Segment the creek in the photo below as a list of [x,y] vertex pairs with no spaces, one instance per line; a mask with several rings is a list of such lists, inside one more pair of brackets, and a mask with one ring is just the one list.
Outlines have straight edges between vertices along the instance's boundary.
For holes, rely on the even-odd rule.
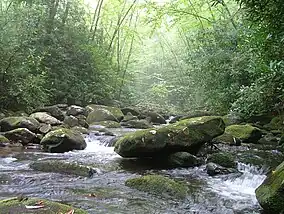
[[[21,151],[15,151],[5,155],[0,153],[0,199],[12,197],[22,194],[29,197],[36,197],[45,198],[70,204],[77,207],[83,208],[92,214],[107,213],[116,214],[135,213],[139,214],[178,213],[207,214],[207,213],[226,214],[244,214],[261,213],[261,209],[255,197],[254,191],[262,182],[265,178],[265,171],[256,167],[248,165],[242,163],[238,163],[238,168],[241,173],[211,177],[206,174],[205,166],[190,168],[164,169],[155,168],[149,164],[142,164],[135,160],[125,160],[115,153],[113,149],[108,143],[112,137],[103,136],[96,136],[91,134],[86,136],[87,148],[82,151],[76,151],[60,154],[54,154],[31,150]],[[178,201],[164,198],[146,193],[126,187],[124,183],[126,179],[135,177],[145,174],[162,174],[180,180],[186,181],[190,188],[190,193],[184,201]],[[97,172],[92,178],[84,178],[76,176],[53,173],[38,172],[29,168],[29,164],[35,160],[52,160],[55,159],[71,162],[76,162],[94,167]],[[135,131],[130,129],[125,129],[121,130],[115,129],[113,132],[117,134],[124,132]]]

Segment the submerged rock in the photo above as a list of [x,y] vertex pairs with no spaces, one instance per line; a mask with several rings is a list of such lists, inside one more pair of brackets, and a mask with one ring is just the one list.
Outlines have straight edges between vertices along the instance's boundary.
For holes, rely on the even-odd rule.
[[33,132],[37,132],[40,126],[40,124],[36,119],[28,117],[7,117],[0,120],[0,123],[1,131],[6,132],[4,131],[9,131],[18,128],[26,128]]
[[51,116],[45,112],[37,112],[32,114],[31,113],[30,117],[35,119],[42,123],[44,123],[52,125],[59,125],[63,123],[54,117],[52,116]]
[[225,133],[232,135],[233,137],[242,141],[242,142],[253,143],[257,143],[260,138],[261,138],[262,134],[261,130],[248,124],[244,125],[233,125],[226,127]]
[[86,143],[84,139],[79,132],[64,128],[62,128],[50,132],[42,139],[40,143],[43,145],[43,149],[46,151],[54,153],[59,153],[66,152],[74,150],[82,150],[86,148]]
[[185,184],[179,183],[169,178],[159,175],[148,175],[137,178],[128,179],[125,183],[126,186],[142,191],[165,197],[180,199],[184,199],[186,197],[188,188]]
[[170,155],[169,154],[168,161],[169,166],[174,167],[190,167],[197,166],[201,165],[203,161],[195,156],[189,153],[185,152],[176,152],[178,153],[174,153]]
[[206,171],[209,176],[221,175],[233,173],[237,172],[237,170],[236,169],[223,167],[217,164],[211,162],[206,165]]
[[86,177],[92,177],[95,172],[96,174],[96,170],[90,167],[82,165],[75,163],[70,163],[62,161],[55,160],[52,160],[48,161],[37,161],[30,164],[30,168],[37,171],[50,172],[65,174],[72,175],[76,175]]
[[[36,213],[38,214],[67,213],[74,209],[74,213],[77,214],[85,214],[89,213],[85,211],[68,205],[55,202],[44,199],[38,198],[16,197],[14,198],[0,200],[0,213],[3,214],[9,214],[7,213],[16,214]],[[27,206],[34,206],[40,201],[42,201],[43,208],[33,209],[27,209],[26,205]]]
[[236,168],[237,166],[237,162],[235,160],[234,156],[232,154],[224,152],[217,152],[219,153],[214,153],[209,156],[207,161],[210,162],[212,162],[219,165],[223,167],[230,168]]
[[192,154],[196,154],[199,150],[206,142],[211,141],[215,137],[222,134],[225,128],[223,120],[219,117],[210,116],[208,117],[204,117],[194,118],[186,120],[181,121],[177,123],[166,126],[160,128],[156,128],[144,130],[140,130],[133,133],[129,133],[117,141],[115,145],[115,152],[124,157],[154,157],[160,155],[170,154],[175,152],[184,151],[188,152]]
[[273,171],[256,190],[255,193],[256,193],[256,197],[259,203],[264,210],[270,213],[283,213],[284,211],[284,199],[283,201],[284,193],[284,181],[283,183],[284,177],[284,162],[283,162]]

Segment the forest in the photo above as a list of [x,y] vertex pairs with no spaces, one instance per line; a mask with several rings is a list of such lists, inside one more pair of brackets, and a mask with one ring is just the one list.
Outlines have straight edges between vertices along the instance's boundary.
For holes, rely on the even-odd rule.
[[246,0],[227,1],[223,0],[180,0],[170,1],[104,0],[92,1],[70,0],[0,0],[0,40],[1,44],[0,65],[0,111],[32,111],[35,107],[63,103],[85,105],[91,103],[125,106],[145,106],[164,112],[172,113],[185,112],[192,110],[206,110],[220,114],[232,112],[243,118],[248,118],[253,115],[270,112],[278,112],[283,110],[284,93],[284,70],[283,59],[284,55],[283,16],[284,11],[281,0],[250,1]]

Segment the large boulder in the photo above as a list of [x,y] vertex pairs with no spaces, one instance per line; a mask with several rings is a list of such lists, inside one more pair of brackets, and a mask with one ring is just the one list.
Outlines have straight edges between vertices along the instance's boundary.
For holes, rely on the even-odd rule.
[[43,145],[44,150],[50,152],[55,153],[59,153],[66,152],[74,150],[82,150],[86,148],[86,143],[84,139],[79,132],[64,128],[62,128],[50,132],[42,139],[40,143]]
[[75,116],[80,115],[85,115],[86,113],[86,112],[85,108],[79,106],[73,105],[72,105],[68,107],[67,110],[66,114],[69,115]]
[[237,167],[237,163],[234,156],[232,154],[224,152],[217,152],[219,153],[214,153],[209,156],[207,160],[208,162],[212,162],[219,165],[223,167],[230,168],[235,168]]
[[[71,206],[64,204],[39,198],[17,197],[16,197],[8,199],[0,200],[0,213],[3,214],[16,214],[16,213],[20,214],[33,213],[42,214],[63,213],[71,213],[71,209],[75,211],[72,213],[79,214],[85,214],[89,213],[81,209],[75,208]],[[26,205],[27,206],[36,207],[36,206],[40,201],[43,206],[36,209],[35,208],[31,209],[27,209]]]
[[121,110],[117,107],[115,107],[100,105],[91,104],[87,106],[86,109],[90,109],[87,111],[93,110],[91,111],[96,110],[97,110],[101,109],[109,111],[118,121],[121,121],[123,119],[124,115]]
[[191,154],[186,152],[178,152],[170,155],[169,156],[167,160],[169,166],[174,167],[189,167],[198,166],[202,164],[202,160]]
[[32,132],[29,130],[25,128],[18,128],[4,133],[4,136],[10,140],[11,141],[17,143],[21,143],[22,145],[26,145],[30,143],[38,143],[37,135]]
[[129,112],[124,116],[124,117],[122,121],[120,122],[126,122],[132,120],[138,120],[138,117],[133,115]]
[[128,128],[144,129],[152,128],[154,127],[153,125],[148,122],[150,121],[144,120],[128,120],[130,121],[121,122],[121,125]]
[[185,184],[179,183],[169,178],[159,175],[147,175],[141,177],[128,179],[125,183],[126,186],[142,191],[146,192],[165,197],[179,199],[183,199],[186,197],[188,188]]
[[71,128],[75,126],[79,126],[79,121],[75,116],[69,115],[71,116],[66,116],[63,122],[63,123],[69,127],[71,127]]
[[150,122],[154,124],[165,124],[167,123],[164,117],[161,115],[155,112],[149,112],[147,113],[146,114],[146,115],[149,119]]
[[263,209],[269,213],[283,213],[284,211],[284,199],[283,201],[284,193],[284,162],[283,162],[273,171],[255,191],[257,200]]
[[124,107],[126,108],[122,108],[121,110],[125,116],[126,115],[129,113],[134,116],[139,116],[140,114],[140,112],[136,109],[133,107]]
[[18,128],[26,128],[33,132],[37,132],[40,126],[40,124],[36,119],[28,117],[7,117],[0,120],[0,123],[1,131],[6,132],[4,131],[9,131]]
[[33,112],[45,112],[49,114],[59,120],[62,121],[64,120],[64,114],[58,106],[55,105],[51,106],[47,106],[36,109],[37,110]]
[[283,131],[284,129],[284,114],[283,114],[276,116],[273,118],[271,120],[268,124],[264,125],[264,127],[270,130],[279,130]]
[[114,121],[118,122],[117,118],[109,111],[105,109],[96,109],[94,110],[88,114],[87,119],[87,123],[90,124],[97,122],[104,121]]
[[54,117],[45,112],[37,112],[32,114],[31,113],[30,117],[35,119],[42,123],[44,123],[52,125],[59,125],[63,123]]
[[257,143],[258,141],[262,136],[262,131],[259,129],[248,124],[244,125],[233,125],[226,127],[225,132],[226,133],[231,135],[235,138],[241,140],[242,142],[249,143]]
[[133,133],[129,133],[117,141],[115,145],[115,152],[116,152],[123,157],[155,157],[158,155],[163,155],[181,151],[185,151],[195,155],[199,150],[206,142],[211,141],[215,137],[222,134],[224,132],[225,126],[223,120],[219,117],[209,116],[205,117],[194,118],[186,120],[181,121],[177,123],[169,125],[159,128],[155,128],[137,131]]

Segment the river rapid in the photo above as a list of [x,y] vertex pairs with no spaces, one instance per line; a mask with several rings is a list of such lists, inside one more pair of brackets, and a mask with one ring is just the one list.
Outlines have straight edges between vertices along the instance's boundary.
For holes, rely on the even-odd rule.
[[[144,214],[167,214],[174,213],[205,214],[209,213],[224,214],[246,214],[261,213],[261,209],[255,197],[254,191],[262,182],[265,178],[265,171],[253,166],[238,163],[238,168],[241,173],[211,177],[206,174],[205,166],[192,168],[166,169],[161,169],[146,163],[141,163],[136,160],[126,160],[122,158],[114,152],[114,148],[107,145],[112,137],[108,137],[96,136],[92,134],[85,137],[87,144],[87,148],[82,151],[76,151],[60,154],[55,154],[45,153],[38,151],[17,151],[7,154],[0,154],[0,199],[12,197],[22,194],[29,197],[37,197],[49,199],[66,203],[82,208],[93,214],[105,213],[116,214],[131,214],[135,213]],[[184,201],[177,201],[156,196],[126,187],[124,183],[127,179],[139,176],[146,174],[160,174],[181,180],[186,181],[190,188],[190,193]],[[55,159],[71,162],[76,162],[94,167],[97,172],[92,178],[84,178],[76,176],[53,173],[37,172],[29,168],[29,164],[35,160],[52,160]],[[115,133],[134,131],[129,129],[125,130],[111,130]]]

